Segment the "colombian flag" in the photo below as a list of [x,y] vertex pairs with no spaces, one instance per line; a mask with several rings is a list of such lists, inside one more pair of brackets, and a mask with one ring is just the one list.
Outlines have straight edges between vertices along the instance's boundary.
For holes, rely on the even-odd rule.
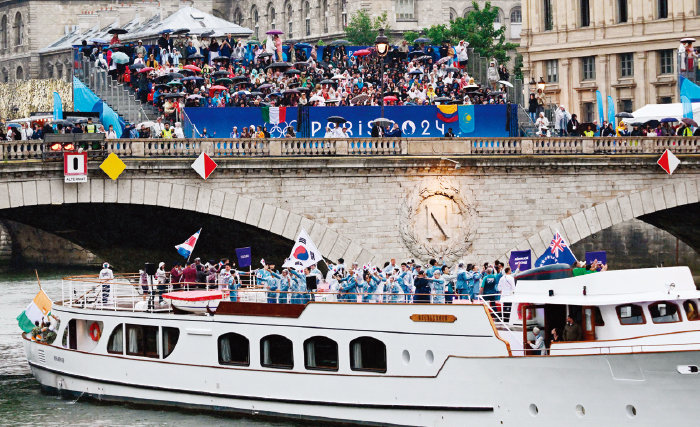
[[458,121],[459,117],[457,113],[458,111],[458,105],[440,105],[436,108],[438,108],[437,117],[440,121],[447,123],[453,123]]

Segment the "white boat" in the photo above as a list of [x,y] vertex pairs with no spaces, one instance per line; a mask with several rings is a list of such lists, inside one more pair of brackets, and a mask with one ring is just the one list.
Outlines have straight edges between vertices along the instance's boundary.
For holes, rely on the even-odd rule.
[[[54,344],[35,342],[25,335],[25,348],[31,371],[45,390],[106,401],[139,403],[300,419],[386,425],[505,426],[655,426],[694,425],[700,417],[695,393],[700,389],[700,337],[697,292],[689,268],[677,267],[604,272],[565,279],[518,282],[514,294],[501,300],[514,305],[509,320],[484,303],[436,304],[317,302],[290,304],[220,301],[214,315],[136,310],[132,299],[141,299],[132,286],[115,279],[108,304],[86,291],[95,285],[84,278],[64,278],[63,297],[52,308],[62,321]],[[562,324],[567,313],[579,318],[583,333],[582,341],[549,343],[546,355],[535,355],[527,350],[534,326],[545,330]],[[93,341],[94,323],[102,333]]]
[[215,311],[219,304],[224,298],[228,299],[228,292],[225,293],[219,290],[194,290],[192,291],[174,291],[163,294],[163,298],[170,301],[171,304],[175,309],[195,313],[206,313],[209,311]]

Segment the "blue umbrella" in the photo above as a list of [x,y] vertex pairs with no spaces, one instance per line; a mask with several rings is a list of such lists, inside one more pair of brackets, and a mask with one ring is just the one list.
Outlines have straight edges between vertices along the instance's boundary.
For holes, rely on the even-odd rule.
[[195,76],[190,76],[184,78],[180,80],[183,81],[197,81],[202,80],[203,82],[204,78],[203,77]]
[[310,49],[313,47],[310,44],[306,43],[298,43],[293,46],[296,48],[306,48]]
[[161,30],[159,34],[166,34],[171,33],[174,31],[171,29],[163,29],[165,30]]
[[677,122],[678,120],[674,118],[665,118],[659,121],[662,123],[670,123]]
[[105,39],[99,38],[92,38],[87,41],[91,43],[105,44],[109,44],[109,41]]
[[16,123],[11,123],[7,124],[7,127],[10,128],[21,128],[22,126],[20,124]]

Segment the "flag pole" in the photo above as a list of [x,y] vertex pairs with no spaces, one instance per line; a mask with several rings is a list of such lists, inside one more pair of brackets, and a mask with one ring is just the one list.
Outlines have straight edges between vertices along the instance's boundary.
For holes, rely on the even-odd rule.
[[198,232],[198,238],[196,239],[191,251],[187,259],[186,263],[189,264],[190,259],[191,255],[194,251],[194,249],[199,238],[200,236],[201,238],[201,232],[203,228],[202,226]]
[[38,272],[35,268],[35,273],[40,290],[43,290],[38,274]]

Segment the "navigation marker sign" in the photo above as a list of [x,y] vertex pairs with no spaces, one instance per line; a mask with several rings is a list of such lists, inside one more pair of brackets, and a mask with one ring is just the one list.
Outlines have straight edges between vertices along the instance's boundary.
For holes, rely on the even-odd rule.
[[125,170],[126,166],[124,162],[114,153],[110,153],[100,166],[104,173],[108,175],[112,180],[116,180],[121,174]]
[[670,175],[672,174],[681,162],[669,149],[666,149],[662,156],[657,162],[660,167]]
[[206,180],[216,168],[217,165],[206,153],[202,152],[198,158],[193,162],[191,166],[202,178]]

